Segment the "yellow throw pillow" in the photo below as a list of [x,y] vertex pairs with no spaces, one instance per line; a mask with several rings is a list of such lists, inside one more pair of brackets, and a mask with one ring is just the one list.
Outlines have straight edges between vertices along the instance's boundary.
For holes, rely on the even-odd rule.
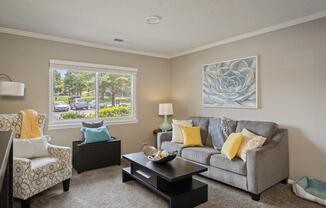
[[236,156],[242,141],[243,137],[244,136],[240,133],[233,133],[231,134],[230,134],[225,142],[222,147],[221,153],[225,155],[229,160],[231,160]]
[[246,162],[246,155],[249,150],[255,149],[261,147],[265,142],[267,138],[257,135],[244,128],[241,133],[242,133],[243,137],[243,140],[241,144],[238,152],[237,155],[239,157],[245,162]]
[[203,146],[200,134],[200,128],[198,127],[183,127],[185,126],[181,127],[182,132],[184,140],[184,144],[183,145],[184,147],[195,146]]

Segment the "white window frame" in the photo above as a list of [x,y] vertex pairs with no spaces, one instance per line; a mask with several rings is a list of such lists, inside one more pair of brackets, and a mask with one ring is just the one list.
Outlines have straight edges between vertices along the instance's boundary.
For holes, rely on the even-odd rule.
[[[136,68],[107,65],[98,64],[81,62],[68,61],[64,60],[50,59],[49,62],[49,117],[48,130],[56,129],[60,129],[73,128],[81,127],[81,121],[87,121],[92,122],[102,120],[106,123],[111,125],[124,124],[137,123],[138,121],[137,117],[136,94],[136,82],[138,69]],[[55,69],[59,69],[61,68],[69,68],[73,70],[78,71],[98,72],[96,75],[97,77],[99,72],[107,72],[115,74],[130,74],[132,79],[131,84],[132,111],[132,115],[128,117],[114,118],[105,118],[83,119],[75,119],[69,120],[55,121],[53,117],[53,112],[54,80],[53,74]],[[98,79],[96,76],[95,96],[96,102],[96,106],[95,110],[97,113],[99,109],[98,96]]]

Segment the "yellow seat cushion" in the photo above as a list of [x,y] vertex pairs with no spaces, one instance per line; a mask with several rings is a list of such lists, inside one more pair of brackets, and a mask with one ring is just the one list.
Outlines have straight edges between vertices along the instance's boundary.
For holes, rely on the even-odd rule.
[[184,140],[184,144],[183,145],[184,147],[195,146],[203,146],[200,133],[200,128],[198,127],[188,127],[182,126],[181,128]]
[[225,142],[222,147],[221,153],[225,155],[229,160],[231,160],[236,156],[241,144],[243,137],[244,136],[240,133],[233,133],[231,134],[230,134]]

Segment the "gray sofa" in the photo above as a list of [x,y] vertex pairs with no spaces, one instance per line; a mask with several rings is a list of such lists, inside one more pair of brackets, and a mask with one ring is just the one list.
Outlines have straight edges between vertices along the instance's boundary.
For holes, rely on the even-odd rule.
[[244,190],[250,193],[252,199],[257,201],[260,199],[260,195],[263,191],[280,182],[286,183],[289,175],[288,135],[287,130],[278,128],[278,125],[272,122],[250,121],[237,121],[236,132],[241,132],[244,127],[257,134],[268,138],[263,147],[254,150],[250,150],[247,154],[247,163],[236,157],[231,161],[227,159],[224,155],[220,154],[220,151],[213,148],[211,139],[214,133],[214,123],[209,121],[214,118],[202,117],[192,117],[194,125],[200,127],[204,147],[189,147],[183,148],[181,144],[171,142],[172,136],[172,132],[159,133],[157,137],[158,148],[164,150],[173,151],[177,150],[179,157],[208,167],[208,171],[201,174],[207,177]]

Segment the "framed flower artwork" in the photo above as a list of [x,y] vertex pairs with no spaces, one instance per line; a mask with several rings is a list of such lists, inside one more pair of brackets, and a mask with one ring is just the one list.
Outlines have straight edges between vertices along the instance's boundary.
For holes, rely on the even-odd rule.
[[257,88],[258,84],[257,67],[258,56],[253,56],[251,57],[241,58],[237,59],[208,64],[203,65],[202,74],[202,103],[204,107],[212,107],[235,108],[258,108],[258,97]]

